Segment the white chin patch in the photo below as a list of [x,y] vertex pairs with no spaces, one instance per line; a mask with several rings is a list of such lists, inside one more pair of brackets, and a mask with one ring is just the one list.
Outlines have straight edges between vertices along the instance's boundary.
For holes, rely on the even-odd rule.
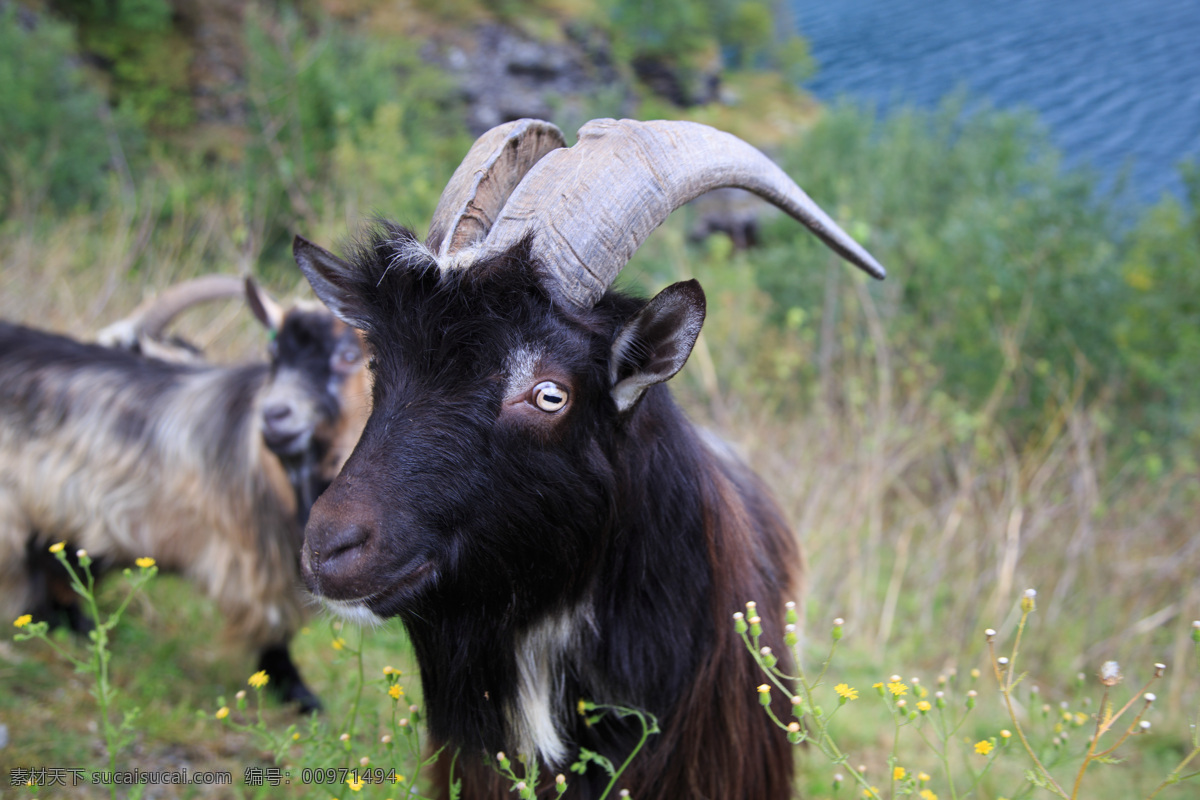
[[364,604],[360,601],[344,601],[321,598],[321,602],[324,607],[336,615],[346,620],[365,627],[378,627],[384,624],[385,620],[374,613]]

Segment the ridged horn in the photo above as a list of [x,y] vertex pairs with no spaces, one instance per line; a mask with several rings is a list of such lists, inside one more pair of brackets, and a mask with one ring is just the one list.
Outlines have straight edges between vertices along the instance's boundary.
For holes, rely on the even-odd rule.
[[158,294],[142,302],[130,315],[102,329],[97,335],[96,340],[103,345],[130,347],[141,338],[159,339],[168,325],[180,314],[195,305],[214,300],[240,297],[244,290],[242,280],[235,276],[223,274],[212,274],[184,281],[169,287]]
[[426,244],[437,256],[444,257],[484,239],[505,202],[531,168],[547,153],[566,146],[561,130],[552,124],[541,120],[521,119],[492,128],[476,141],[452,176],[440,198],[432,219]]
[[769,158],[739,138],[698,123],[675,121],[646,121],[598,119],[581,128],[577,145],[549,153],[534,165],[509,198],[484,241],[487,251],[502,251],[533,232],[533,253],[549,271],[550,290],[558,300],[583,309],[598,301],[645,239],[672,211],[700,195],[717,188],[736,187],[753,192],[797,219],[834,251],[875,278],[884,278],[885,269],[844,231]]

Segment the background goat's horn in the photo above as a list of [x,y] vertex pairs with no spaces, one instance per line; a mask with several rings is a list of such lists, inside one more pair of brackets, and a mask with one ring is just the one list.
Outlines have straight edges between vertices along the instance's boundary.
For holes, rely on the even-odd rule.
[[454,173],[442,194],[432,219],[426,244],[440,258],[484,239],[505,202],[530,169],[546,154],[566,145],[561,131],[553,124],[539,120],[522,119],[498,126],[486,132],[476,141]]
[[755,193],[800,221],[836,253],[878,279],[886,274],[882,266],[832,220],[770,158],[737,137],[694,122],[599,119],[590,122],[580,129],[578,145],[549,153],[535,164],[509,198],[484,241],[488,250],[502,251],[533,231],[533,253],[550,273],[550,290],[558,300],[583,308],[592,306],[647,237],[674,209],[715,188],[738,187]]
[[167,326],[180,314],[192,306],[213,300],[240,297],[244,292],[242,280],[236,276],[224,274],[212,274],[184,281],[171,286],[140,304],[130,315],[106,327],[97,334],[97,341],[108,346],[119,345],[129,347],[141,336],[159,340]]

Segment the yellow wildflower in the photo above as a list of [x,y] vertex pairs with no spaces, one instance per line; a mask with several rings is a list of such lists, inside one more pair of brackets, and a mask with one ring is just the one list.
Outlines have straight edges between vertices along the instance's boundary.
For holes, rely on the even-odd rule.
[[406,780],[404,775],[400,774],[396,774],[393,778],[393,782],[396,783],[402,782]]
[[924,789],[918,795],[924,800],[938,800],[937,794],[928,789]]
[[908,690],[908,686],[904,683],[900,681],[892,681],[887,684],[887,687],[893,696],[899,697],[905,695]]
[[61,541],[53,544],[49,547],[49,553],[57,553],[61,552],[64,548],[66,543],[65,541]]
[[928,782],[931,778],[930,774],[920,771],[917,776],[918,781],[922,783]]
[[215,719],[224,719],[229,715],[229,711],[228,707],[222,706],[215,714]]
[[252,675],[248,680],[248,683],[252,688],[259,689],[263,688],[269,681],[269,677],[265,670],[260,670]]
[[155,559],[150,557],[140,557],[135,560],[136,566],[143,569],[148,569],[156,564]]
[[925,700],[922,700],[917,703],[917,707],[918,711],[923,712],[928,712],[932,707],[931,703]]
[[906,768],[898,766],[893,769],[893,781],[899,781],[904,779],[907,774]]
[[301,734],[298,732],[293,732],[292,737],[293,741],[297,741],[301,738]]
[[857,690],[849,686],[845,683],[840,683],[835,686],[835,691],[839,696],[848,700],[853,700],[858,699],[858,694]]
[[363,779],[359,778],[355,779],[351,778],[346,781],[347,786],[354,792],[359,792],[362,790],[364,783]]
[[398,684],[394,684],[389,688],[388,693],[393,699],[398,700],[404,693],[402,687]]
[[336,650],[340,651],[345,647],[345,641],[343,637],[338,637],[332,640],[332,647]]
[[978,754],[987,756],[995,746],[988,740],[981,740],[974,745],[974,751]]
[[871,788],[863,789],[862,796],[865,798],[879,798],[879,791],[877,787],[872,786]]
[[388,666],[384,666],[382,671],[385,676],[388,676],[394,673],[399,674],[394,668],[389,665]]
[[14,620],[13,625],[18,628],[21,628],[29,624],[32,620],[32,616],[29,614],[23,614]]

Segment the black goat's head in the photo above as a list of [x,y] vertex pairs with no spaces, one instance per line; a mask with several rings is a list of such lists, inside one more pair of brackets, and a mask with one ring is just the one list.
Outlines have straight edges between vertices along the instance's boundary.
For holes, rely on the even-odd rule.
[[[296,249],[302,264],[336,277],[350,290],[339,302],[366,330],[374,355],[374,412],[337,488],[317,502],[302,561],[311,589],[344,609],[354,604],[378,617],[421,611],[431,590],[506,609],[517,625],[578,596],[588,575],[581,567],[595,560],[611,525],[623,425],[647,388],[668,379],[682,367],[700,330],[705,310],[704,294],[695,280],[670,286],[648,304],[612,295],[589,310],[563,314],[543,288],[541,275],[524,241],[473,270],[443,274],[405,230],[383,227],[350,267],[301,242]],[[536,582],[538,591],[514,593],[513,586]]]
[[656,454],[656,422],[650,388],[672,377],[686,361],[704,320],[704,294],[694,281],[675,283],[646,304],[607,291],[618,272],[649,233],[676,207],[713,188],[738,185],[765,197],[801,221],[833,249],[878,278],[884,271],[766,157],[737,138],[698,124],[597,120],[582,128],[578,145],[567,150],[556,127],[527,119],[499,127],[481,137],[454,175],[438,206],[426,246],[406,230],[384,224],[346,262],[297,237],[294,255],[318,294],[338,316],[365,332],[373,355],[374,409],[358,446],[339,478],[313,509],[302,558],[304,576],[311,589],[349,615],[417,618],[458,608],[499,607],[513,625],[527,624],[550,608],[568,606],[589,581],[588,567],[619,532],[623,516],[643,511],[618,507],[623,483],[642,480],[648,470],[681,468]]

